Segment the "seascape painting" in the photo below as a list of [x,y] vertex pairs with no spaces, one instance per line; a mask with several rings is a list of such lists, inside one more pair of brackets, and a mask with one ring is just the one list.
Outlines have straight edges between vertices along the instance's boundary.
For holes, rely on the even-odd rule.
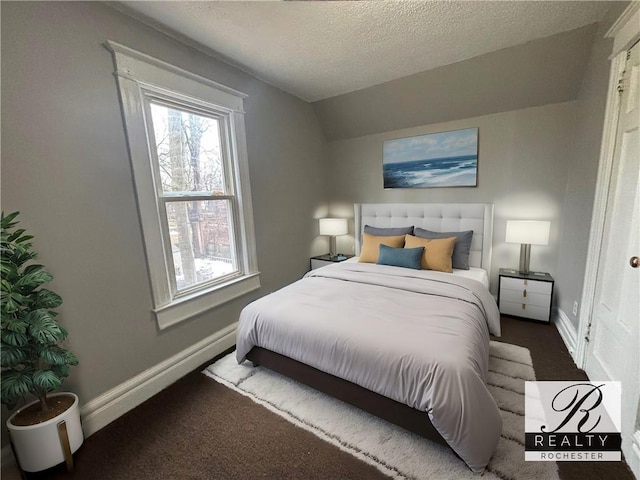
[[384,141],[383,149],[383,166],[384,188],[417,188],[440,187],[477,187],[478,137],[478,128],[465,129]]

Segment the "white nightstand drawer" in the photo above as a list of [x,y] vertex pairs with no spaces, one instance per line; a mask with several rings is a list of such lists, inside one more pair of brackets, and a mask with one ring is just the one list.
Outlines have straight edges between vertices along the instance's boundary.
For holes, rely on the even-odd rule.
[[500,312],[504,314],[528,318],[548,322],[550,318],[550,306],[544,306],[530,305],[523,303],[519,303],[504,301],[501,297],[500,302]]
[[548,307],[550,304],[550,293],[531,293],[529,288],[526,287],[522,290],[511,290],[502,288],[500,292],[500,297],[501,301],[531,305],[535,305],[543,307]]
[[501,269],[499,273],[499,310],[501,314],[519,317],[549,323],[553,292],[554,280],[552,276],[547,273],[539,273],[521,274],[511,269]]
[[503,276],[500,281],[500,285],[501,289],[516,290],[522,291],[526,289],[530,293],[551,294],[552,288],[552,283],[550,282],[527,279],[512,278]]

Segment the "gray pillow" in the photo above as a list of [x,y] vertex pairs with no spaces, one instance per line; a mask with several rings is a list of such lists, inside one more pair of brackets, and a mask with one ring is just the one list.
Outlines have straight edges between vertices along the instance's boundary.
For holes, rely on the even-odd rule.
[[373,227],[365,224],[364,229],[364,233],[366,233],[377,236],[395,236],[408,234],[413,235],[414,228],[413,226],[405,227],[393,227],[389,228],[377,227]]
[[438,239],[456,237],[456,241],[454,246],[454,250],[452,256],[452,268],[457,269],[469,270],[469,254],[473,235],[473,231],[453,232],[435,232],[416,227],[414,230],[414,236],[429,239]]

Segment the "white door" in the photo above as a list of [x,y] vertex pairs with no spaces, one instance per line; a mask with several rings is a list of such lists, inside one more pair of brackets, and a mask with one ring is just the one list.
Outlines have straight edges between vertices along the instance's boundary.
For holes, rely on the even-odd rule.
[[640,269],[632,267],[632,258],[640,255],[640,192],[640,44],[636,44],[628,54],[621,87],[620,110],[605,223],[593,308],[591,330],[586,358],[585,370],[592,381],[607,380],[621,381],[622,386],[622,424],[623,450],[627,459],[632,452],[631,440],[636,430],[640,384]]

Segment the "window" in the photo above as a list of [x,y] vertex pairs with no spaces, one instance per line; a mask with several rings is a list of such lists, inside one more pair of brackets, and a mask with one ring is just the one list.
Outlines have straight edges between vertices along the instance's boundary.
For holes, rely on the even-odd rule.
[[165,328],[260,287],[257,265],[244,131],[243,104],[244,94],[112,42],[106,42],[116,61],[116,70],[129,146],[148,265],[154,299],[154,309],[160,329]]
[[220,119],[183,110],[178,106],[161,104],[151,100],[148,130],[155,134],[151,142],[160,184],[156,186],[158,198],[163,205],[162,213],[166,216],[165,234],[171,254],[168,262],[171,267],[172,290],[177,295],[239,274],[233,231],[233,194],[224,178],[226,171],[220,134]]

